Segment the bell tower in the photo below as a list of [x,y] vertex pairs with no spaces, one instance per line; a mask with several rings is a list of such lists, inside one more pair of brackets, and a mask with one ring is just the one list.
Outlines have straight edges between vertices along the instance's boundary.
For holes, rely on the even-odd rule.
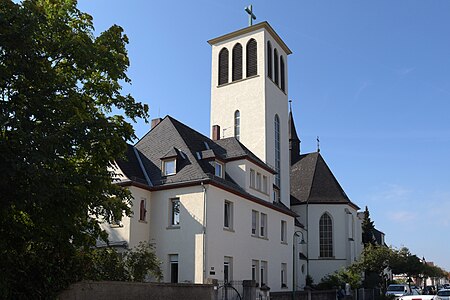
[[220,138],[236,137],[243,144],[262,160],[278,171],[274,181],[279,193],[279,198],[273,201],[280,201],[288,207],[290,206],[290,195],[289,176],[290,172],[289,153],[288,118],[288,103],[287,56],[292,53],[284,42],[267,22],[261,22],[207,41],[212,47],[211,116],[211,126],[220,125]]

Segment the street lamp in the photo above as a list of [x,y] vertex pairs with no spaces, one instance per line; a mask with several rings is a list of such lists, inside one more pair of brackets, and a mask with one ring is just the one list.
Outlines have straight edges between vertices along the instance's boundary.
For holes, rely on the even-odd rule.
[[295,244],[296,237],[299,237],[299,232],[301,235],[301,239],[300,244],[306,244],[305,240],[304,239],[303,232],[301,231],[295,231],[293,235],[293,279],[292,281],[293,283],[292,300],[295,300],[296,282],[295,272],[296,268],[296,263],[295,265],[296,259],[296,242]]

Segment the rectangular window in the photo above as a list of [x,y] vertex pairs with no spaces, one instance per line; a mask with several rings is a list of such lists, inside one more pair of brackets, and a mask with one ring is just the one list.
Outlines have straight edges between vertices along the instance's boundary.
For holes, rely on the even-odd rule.
[[139,220],[142,221],[146,221],[146,215],[147,211],[146,206],[146,200],[145,198],[141,198],[140,207],[140,212],[139,216],[140,214]]
[[262,181],[262,192],[263,192],[267,194],[268,192],[267,186],[268,188],[267,176],[264,176],[263,174]]
[[171,216],[170,225],[175,226],[181,225],[180,224],[180,200],[177,198],[173,198],[175,199],[171,199]]
[[250,187],[254,188],[256,187],[256,183],[255,172],[253,169],[250,169]]
[[261,175],[262,174],[258,173],[256,175],[256,189],[258,190],[262,190],[262,186]]
[[273,200],[274,202],[279,203],[280,201],[280,191],[274,187],[273,192],[274,199]]
[[267,285],[267,262],[265,261],[261,261],[260,274],[260,278],[261,286]]
[[261,213],[260,216],[261,220],[260,227],[260,236],[263,237],[267,237],[267,215],[263,213]]
[[287,286],[287,265],[286,263],[282,263],[281,266],[281,286],[282,288],[286,288]]
[[281,242],[286,243],[287,241],[287,225],[286,221],[283,221],[282,219],[281,224]]
[[232,272],[233,274],[232,267],[232,257],[229,257],[225,256],[224,259],[224,282],[231,282],[232,280]]
[[251,231],[252,235],[257,235],[258,220],[258,212],[253,210],[252,211],[252,227]]
[[257,284],[259,281],[259,261],[257,260],[252,260],[252,280],[254,280]]
[[225,200],[224,203],[224,228],[231,229],[232,229],[233,213],[233,206],[232,202]]
[[163,161],[163,176],[166,176],[176,174],[176,159],[170,159],[172,160],[167,160]]
[[224,177],[223,174],[223,164],[218,162],[215,162],[215,176],[222,178]]
[[171,283],[178,283],[178,255],[176,254],[171,254],[173,255],[169,255],[170,267],[170,273]]

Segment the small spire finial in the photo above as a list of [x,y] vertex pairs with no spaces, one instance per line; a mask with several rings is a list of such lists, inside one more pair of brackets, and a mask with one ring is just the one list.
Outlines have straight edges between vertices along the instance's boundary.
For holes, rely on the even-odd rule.
[[317,143],[317,152],[320,152],[320,140],[318,135],[316,139]]
[[256,16],[253,13],[252,9],[252,5],[250,4],[249,6],[245,7],[245,11],[249,14],[249,19],[248,23],[249,25],[247,26],[252,26],[253,24],[253,20],[256,20]]
[[291,99],[287,102],[289,102],[289,106],[291,113],[292,111],[292,99]]

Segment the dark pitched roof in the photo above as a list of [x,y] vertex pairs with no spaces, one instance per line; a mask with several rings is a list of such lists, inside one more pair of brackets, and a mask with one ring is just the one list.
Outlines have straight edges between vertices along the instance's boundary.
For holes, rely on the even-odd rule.
[[298,161],[291,166],[291,205],[296,205],[308,202],[308,203],[339,204],[349,204],[358,209],[360,208],[350,201],[350,200],[340,185],[318,151],[313,153],[305,154],[300,156]]
[[121,169],[125,176],[127,176],[130,180],[146,184],[145,176],[140,166],[134,150],[132,145],[127,145],[127,148],[124,159],[118,160],[116,162],[120,169]]
[[[253,201],[294,216],[297,215],[284,205],[277,205],[260,199],[250,194],[240,186],[225,172],[225,178],[221,178],[214,175],[214,166],[211,162],[217,159],[224,162],[237,159],[247,159],[259,165],[269,171],[274,172],[273,168],[267,165],[243,145],[233,137],[221,140],[214,141],[171,117],[167,116],[150,131],[133,146],[129,145],[127,155],[132,159],[118,162],[119,166],[125,167],[130,175],[134,174],[141,186],[152,190],[171,187],[175,185],[196,184],[203,182],[208,182]],[[163,160],[169,157],[177,157],[176,174],[164,177],[161,170]],[[145,184],[145,175],[139,165],[139,160],[131,154],[136,150],[152,185],[151,187]]]

